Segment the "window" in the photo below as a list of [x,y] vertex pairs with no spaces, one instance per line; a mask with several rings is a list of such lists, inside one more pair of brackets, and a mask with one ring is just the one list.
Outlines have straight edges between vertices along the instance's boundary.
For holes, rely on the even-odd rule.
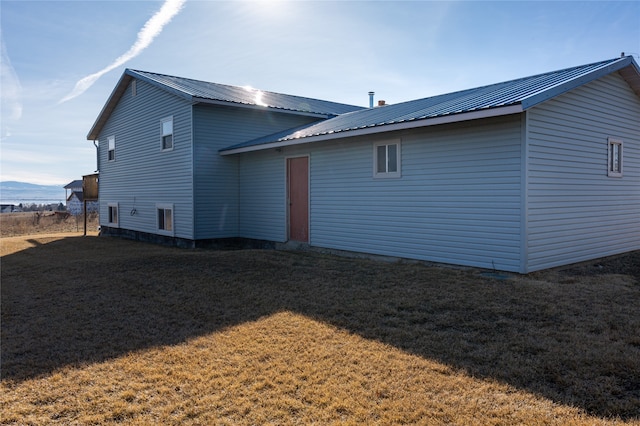
[[108,139],[108,160],[111,161],[115,161],[115,136],[109,136]]
[[173,235],[173,205],[169,204],[156,204],[157,212],[157,219],[158,229],[161,233]]
[[118,225],[118,204],[116,203],[109,203],[108,206],[108,221],[109,225]]
[[623,173],[623,142],[620,140],[612,138],[608,138],[608,177],[622,177]]
[[399,178],[401,175],[401,145],[399,140],[391,142],[387,141],[374,144],[374,178]]
[[173,118],[169,117],[161,120],[162,144],[162,150],[169,150],[173,149]]

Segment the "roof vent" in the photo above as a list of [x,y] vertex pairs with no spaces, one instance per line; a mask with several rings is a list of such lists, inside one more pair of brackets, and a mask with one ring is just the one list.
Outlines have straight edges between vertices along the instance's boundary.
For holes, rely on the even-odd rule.
[[368,91],[369,98],[369,102],[370,106],[368,107],[373,108],[374,100],[374,96],[375,92],[371,91],[369,93]]

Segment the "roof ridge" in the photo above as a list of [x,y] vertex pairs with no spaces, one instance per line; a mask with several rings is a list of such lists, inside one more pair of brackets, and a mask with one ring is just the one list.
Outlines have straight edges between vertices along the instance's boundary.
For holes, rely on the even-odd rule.
[[447,92],[425,97],[403,101],[393,105],[405,104],[408,103],[422,101],[428,99],[434,99],[438,97],[451,96],[458,95],[467,92],[490,88],[495,86],[508,85],[518,82],[546,76],[578,69],[592,67],[596,65],[610,65],[616,62],[616,61],[625,59],[626,57],[617,58],[580,65],[536,74],[504,81],[497,82],[484,85],[471,87],[451,92]]

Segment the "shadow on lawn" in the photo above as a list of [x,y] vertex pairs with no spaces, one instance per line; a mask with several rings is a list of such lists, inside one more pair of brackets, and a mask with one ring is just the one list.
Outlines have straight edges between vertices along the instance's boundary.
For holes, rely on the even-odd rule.
[[481,277],[476,271],[338,258],[319,254],[266,251],[188,251],[114,239],[79,237],[50,242],[2,258],[2,379],[16,382],[47,374],[59,368],[107,360],[135,350],[176,343],[284,310],[294,311],[451,366],[476,377],[499,380],[562,403],[583,408],[591,415],[640,419],[640,285],[632,279],[591,282],[572,276],[554,283],[545,281],[543,275],[521,280],[497,281]]

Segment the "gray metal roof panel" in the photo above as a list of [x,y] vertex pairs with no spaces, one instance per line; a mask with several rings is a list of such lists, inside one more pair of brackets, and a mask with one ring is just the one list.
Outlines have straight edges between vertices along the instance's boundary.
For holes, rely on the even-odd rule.
[[81,188],[83,185],[83,180],[75,180],[64,186],[64,189],[77,188]]
[[129,74],[163,86],[190,98],[195,101],[216,101],[241,105],[258,106],[283,110],[333,116],[356,110],[363,109],[363,107],[292,95],[288,95],[245,87],[227,85],[142,71],[136,70],[126,70]]
[[623,57],[565,69],[476,88],[396,104],[350,112],[315,124],[246,142],[220,150],[225,151],[310,137],[337,133],[427,119],[517,105],[521,105],[523,110],[607,74],[632,65],[637,71],[638,67],[632,57]]

